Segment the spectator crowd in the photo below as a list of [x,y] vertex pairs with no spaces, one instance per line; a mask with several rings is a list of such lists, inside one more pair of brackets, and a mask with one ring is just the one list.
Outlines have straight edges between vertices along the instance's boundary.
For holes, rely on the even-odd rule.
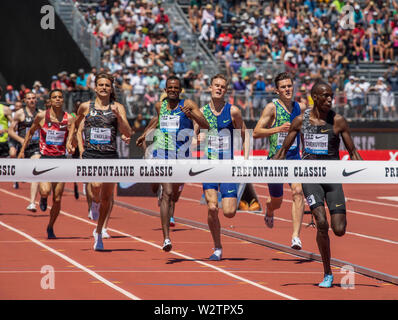
[[[230,101],[242,109],[245,119],[254,119],[258,117],[266,103],[274,97],[273,77],[277,72],[288,71],[294,75],[296,98],[310,107],[312,103],[310,92],[313,83],[319,78],[327,80],[332,86],[335,96],[334,107],[349,118],[389,118],[396,117],[394,92],[398,92],[398,10],[397,0],[386,1],[294,0],[264,1],[260,0],[239,1],[235,0],[189,1],[178,0],[179,5],[185,8],[193,32],[199,40],[204,42],[220,63],[220,68],[225,70],[231,82]],[[161,1],[141,0],[75,0],[75,6],[79,8],[87,23],[87,31],[94,35],[101,50],[102,59],[100,69],[85,70],[81,69],[74,73],[62,71],[52,76],[50,87],[46,88],[37,80],[30,89],[22,84],[18,89],[9,84],[4,98],[9,105],[21,100],[28,91],[34,91],[43,107],[49,89],[58,88],[67,91],[70,107],[93,96],[94,80],[97,72],[110,72],[116,77],[115,86],[120,98],[126,104],[129,117],[143,116],[147,119],[154,114],[154,105],[165,86],[165,80],[169,74],[174,73],[183,79],[185,93],[199,104],[208,97],[209,74],[203,74],[203,60],[198,56],[188,61],[178,33],[173,27]],[[368,82],[366,78],[356,76],[354,67],[361,62],[382,62],[387,72],[374,83]]]

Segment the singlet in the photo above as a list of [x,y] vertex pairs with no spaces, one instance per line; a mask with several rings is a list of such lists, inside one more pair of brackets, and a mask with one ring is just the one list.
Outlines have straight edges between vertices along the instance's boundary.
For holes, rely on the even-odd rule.
[[207,145],[205,150],[206,150],[208,159],[233,159],[234,152],[233,147],[233,132],[234,126],[232,121],[231,112],[231,104],[226,103],[220,115],[217,116],[213,113],[209,104],[206,104],[203,108],[203,112],[204,116],[208,122],[210,127],[208,132],[206,141]]
[[66,151],[66,142],[68,134],[68,113],[64,112],[63,118],[61,122],[51,122],[50,117],[50,110],[46,110],[45,115],[45,121],[44,125],[40,130],[40,154],[47,156],[58,156],[65,155]]
[[[296,116],[300,115],[301,111],[300,106],[297,102],[292,102],[293,106],[291,113],[290,113],[281,105],[277,99],[274,99],[273,102],[275,106],[276,111],[274,125],[273,123],[272,128],[282,126],[284,123],[289,122],[291,123]],[[272,158],[281,147],[288,133],[289,132],[280,132],[270,136],[269,139],[270,147],[269,154],[268,158]],[[299,135],[297,135],[293,143],[288,151],[286,155],[286,159],[300,159],[299,147],[300,139]]]
[[90,101],[89,111],[85,118],[83,133],[84,133],[84,147],[85,151],[91,151],[110,154],[110,153],[117,153],[116,138],[118,124],[116,115],[114,114],[109,106],[107,110],[101,110],[95,109],[95,101]]
[[191,158],[189,139],[193,136],[193,123],[191,119],[189,119],[181,109],[184,104],[184,99],[181,99],[178,104],[177,108],[170,110],[167,108],[168,100],[166,99],[162,102],[159,114],[159,120],[154,138],[155,148],[154,157],[157,158],[167,159],[178,158]]
[[0,135],[0,143],[6,143],[8,140],[8,119],[4,114],[4,105],[0,104],[0,130],[5,130],[7,131],[1,134]]
[[[34,121],[34,119],[37,113],[36,109],[32,116],[30,116],[27,112],[26,106],[25,108],[24,106],[23,110],[25,117],[24,121],[19,122],[17,126],[18,135],[24,139],[26,135],[32,125]],[[30,142],[27,147],[27,149],[32,146],[38,146],[39,144],[39,130],[36,130],[33,135]]]
[[327,116],[326,124],[321,126],[315,126],[310,123],[310,108],[304,112],[301,133],[303,141],[303,159],[312,160],[339,160],[339,149],[340,139],[339,135],[336,135],[333,130],[334,118],[336,114],[334,111],[330,110]]

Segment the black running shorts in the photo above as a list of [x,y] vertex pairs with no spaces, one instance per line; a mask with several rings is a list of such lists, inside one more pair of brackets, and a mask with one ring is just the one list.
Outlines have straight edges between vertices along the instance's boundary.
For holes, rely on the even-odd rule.
[[312,210],[320,206],[325,206],[325,201],[326,201],[330,214],[341,213],[346,213],[345,195],[341,184],[302,184],[303,192],[306,198],[308,204],[311,210]]

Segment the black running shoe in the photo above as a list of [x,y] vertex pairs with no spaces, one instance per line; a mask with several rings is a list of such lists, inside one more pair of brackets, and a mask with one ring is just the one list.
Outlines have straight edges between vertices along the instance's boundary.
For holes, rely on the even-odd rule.
[[54,233],[53,228],[51,228],[47,227],[48,240],[49,239],[56,239],[56,237]]
[[74,183],[74,196],[76,200],[79,199],[79,192],[77,183]]
[[18,182],[14,182],[13,187],[15,189],[19,189],[19,183]]
[[45,198],[41,197],[40,202],[39,204],[40,208],[43,212],[46,211],[47,207],[47,198]]

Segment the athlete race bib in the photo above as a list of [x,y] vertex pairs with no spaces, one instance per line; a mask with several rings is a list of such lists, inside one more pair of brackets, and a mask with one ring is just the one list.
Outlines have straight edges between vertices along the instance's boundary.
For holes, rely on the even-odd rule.
[[305,134],[304,137],[304,147],[306,152],[310,154],[325,155],[329,154],[328,153],[328,135],[326,134]]
[[174,115],[165,115],[160,118],[160,129],[165,130],[178,130],[178,129],[180,125],[180,116]]
[[[284,141],[288,134],[288,132],[280,132],[278,133],[277,142],[277,147],[275,148],[280,149],[282,146]],[[297,138],[295,137],[294,141],[289,150],[293,150],[293,149],[297,148]]]
[[65,131],[62,131],[48,130],[46,136],[46,144],[49,145],[63,145],[65,137]]
[[111,129],[109,128],[91,128],[90,135],[90,144],[109,144],[111,141]]
[[214,151],[221,152],[229,151],[230,149],[231,144],[230,143],[230,137],[228,136],[209,136],[208,139],[208,146],[210,150],[214,152]]

